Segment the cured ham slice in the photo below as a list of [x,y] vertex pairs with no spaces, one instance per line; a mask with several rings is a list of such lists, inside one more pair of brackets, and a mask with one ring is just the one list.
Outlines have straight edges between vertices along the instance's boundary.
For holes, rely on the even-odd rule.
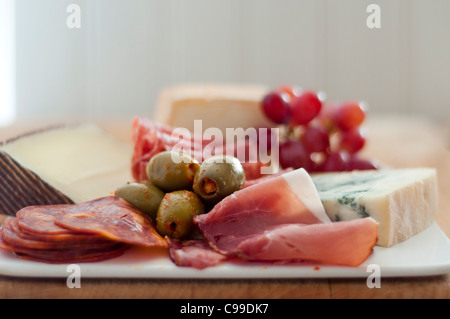
[[190,267],[198,269],[203,269],[209,267],[216,266],[228,258],[224,255],[213,250],[205,240],[196,239],[196,240],[179,241],[171,239],[167,239],[170,245],[169,254],[170,258],[177,266],[184,267]]
[[219,203],[207,214],[196,216],[194,221],[205,238],[216,250],[227,255],[234,254],[237,246],[245,239],[251,237],[275,226],[289,224],[303,224],[332,223],[325,212],[311,179],[303,168],[289,173],[269,179],[261,183],[242,189],[229,196]]
[[302,169],[269,178],[241,190],[226,198],[216,206],[208,214],[196,216],[194,220],[203,236],[215,250],[227,256],[236,256],[246,260],[263,261],[284,261],[305,260],[338,265],[356,266],[363,262],[370,254],[377,240],[377,223],[370,218],[349,222],[331,223],[323,208],[315,188],[308,174]]
[[372,218],[366,218],[343,222],[338,222],[330,224],[320,224],[306,225],[294,224],[284,225],[271,230],[266,231],[241,242],[234,252],[243,259],[262,261],[269,261],[304,260],[318,262],[327,264],[351,266],[355,267],[360,265],[370,255],[377,240],[378,228],[378,224]]
[[132,157],[132,175],[135,180],[139,182],[147,180],[146,167],[151,158],[160,152],[172,150],[176,147],[182,146],[183,151],[188,153],[200,163],[210,155],[219,155],[224,154],[233,155],[241,160],[248,180],[254,179],[263,176],[261,172],[262,163],[256,158],[252,158],[251,154],[255,154],[251,150],[257,149],[257,141],[247,140],[242,140],[232,144],[228,145],[223,141],[216,141],[191,134],[187,135],[177,131],[178,139],[171,138],[175,128],[155,122],[145,118],[137,118],[134,121],[132,127],[132,136],[134,145],[134,149]]

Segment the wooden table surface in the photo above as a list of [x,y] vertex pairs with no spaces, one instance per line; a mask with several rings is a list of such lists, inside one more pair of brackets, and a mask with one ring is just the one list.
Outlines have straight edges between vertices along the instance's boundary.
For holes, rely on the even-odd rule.
[[[65,279],[42,279],[16,278],[0,276],[0,299],[13,298],[40,298],[44,299],[71,298],[106,299],[110,298],[155,299],[169,299],[178,298],[185,299],[212,298],[216,299],[255,298],[271,299],[298,298],[436,298],[450,299],[450,274],[438,276],[413,278],[381,278],[381,288],[367,288],[366,279],[304,279],[282,280],[139,280],[112,279],[104,280],[82,279],[80,289],[68,289]],[[439,181],[440,211],[437,221],[444,232],[450,237],[450,124],[449,120],[436,123],[417,117],[391,116],[371,117],[366,126],[369,130],[369,142],[365,150],[365,155],[378,160],[393,167],[433,167],[437,169]],[[115,122],[111,120],[104,128],[124,140],[130,140],[130,121]],[[0,141],[33,127],[39,127],[45,124],[33,124],[31,125],[0,128]]]

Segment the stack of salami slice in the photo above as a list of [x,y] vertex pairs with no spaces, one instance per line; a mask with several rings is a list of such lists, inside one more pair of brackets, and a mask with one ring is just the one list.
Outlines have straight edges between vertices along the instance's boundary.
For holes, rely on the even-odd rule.
[[0,231],[0,248],[14,253],[21,258],[48,263],[79,263],[100,261],[120,256],[132,245],[147,247],[167,247],[167,243],[157,232],[151,219],[120,198],[111,196],[81,204],[75,205],[34,206],[25,208],[18,212],[15,218],[5,220]]

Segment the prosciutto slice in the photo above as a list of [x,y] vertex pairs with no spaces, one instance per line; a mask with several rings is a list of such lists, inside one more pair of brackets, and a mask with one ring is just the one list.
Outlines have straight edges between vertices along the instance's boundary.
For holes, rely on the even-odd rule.
[[184,267],[190,267],[198,269],[202,269],[218,265],[228,258],[224,255],[213,250],[205,240],[200,239],[196,239],[183,241],[179,241],[167,238],[170,246],[169,253],[170,258],[177,266]]
[[226,255],[235,254],[237,248],[241,242],[275,226],[289,224],[303,224],[332,223],[325,212],[316,190],[309,176],[303,168],[280,176],[275,177],[236,192],[226,198],[218,204],[207,214],[196,216],[194,220],[205,239],[218,251]]
[[194,220],[203,236],[215,250],[229,257],[234,256],[247,260],[260,261],[284,261],[305,260],[328,264],[356,266],[363,262],[370,254],[377,239],[377,223],[371,218],[346,222],[332,223],[326,214],[311,179],[304,169],[300,169],[267,179],[234,193],[215,206],[209,214],[196,216]]
[[160,152],[172,150],[176,147],[183,146],[183,151],[187,152],[200,163],[210,155],[232,154],[236,157],[240,159],[245,171],[247,180],[251,180],[261,177],[261,167],[264,165],[256,158],[251,158],[251,150],[257,149],[257,141],[249,140],[241,140],[235,143],[228,145],[223,141],[217,141],[209,139],[205,139],[201,136],[197,136],[194,134],[185,134],[181,131],[176,134],[179,139],[172,138],[175,128],[144,118],[136,117],[132,126],[132,133],[134,148],[132,159],[132,175],[135,180],[139,182],[147,180],[146,167],[151,158]]
[[266,231],[240,243],[234,252],[243,259],[262,261],[297,260],[304,260],[336,265],[341,265],[357,267],[370,255],[377,240],[377,223],[371,218],[363,218],[350,221],[340,222],[329,224],[319,224],[307,225],[293,224],[285,225]]

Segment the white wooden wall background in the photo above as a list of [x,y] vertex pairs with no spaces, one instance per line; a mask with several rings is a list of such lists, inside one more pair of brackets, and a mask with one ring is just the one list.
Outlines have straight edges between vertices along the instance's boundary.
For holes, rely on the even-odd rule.
[[[325,91],[331,100],[361,99],[368,102],[372,112],[413,112],[440,119],[450,117],[450,1],[444,0],[162,0],[16,0],[16,60],[17,118],[25,120],[85,116],[91,117],[139,115],[151,115],[158,92],[164,87],[184,82],[217,82],[260,83],[274,86],[287,83]],[[80,4],[82,29],[68,29],[66,7],[72,3]],[[381,6],[381,29],[368,29],[366,8],[371,2]]]

